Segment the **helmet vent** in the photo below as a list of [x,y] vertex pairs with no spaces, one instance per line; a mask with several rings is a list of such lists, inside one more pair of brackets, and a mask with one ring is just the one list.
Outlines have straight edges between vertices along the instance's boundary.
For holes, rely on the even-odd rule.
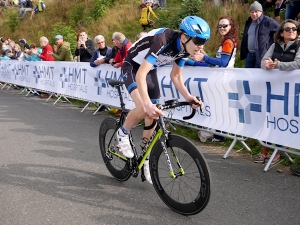
[[201,34],[202,32],[202,30],[199,24],[195,25],[192,25],[192,26],[194,30],[197,34]]

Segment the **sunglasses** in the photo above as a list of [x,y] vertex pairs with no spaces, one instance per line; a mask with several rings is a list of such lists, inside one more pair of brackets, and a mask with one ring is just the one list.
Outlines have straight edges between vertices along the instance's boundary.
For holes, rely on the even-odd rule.
[[102,42],[98,42],[97,44],[101,44],[105,42],[103,40]]
[[219,24],[217,27],[220,29],[221,28],[227,28],[229,24]]
[[197,38],[199,37],[195,37],[191,39],[196,46],[200,46],[205,44],[208,40],[207,39]]
[[291,31],[289,30],[296,31],[297,31],[297,27],[285,27],[283,30],[287,32]]

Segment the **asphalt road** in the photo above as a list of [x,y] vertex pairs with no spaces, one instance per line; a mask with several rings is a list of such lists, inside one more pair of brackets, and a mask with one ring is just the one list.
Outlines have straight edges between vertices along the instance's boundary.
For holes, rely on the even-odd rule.
[[[209,225],[276,224],[280,225],[293,224],[299,224],[300,218],[300,178],[292,175],[285,169],[279,174],[276,167],[267,172],[263,172],[263,165],[254,164],[250,157],[235,153],[226,159],[221,158],[226,150],[215,147],[207,147],[198,143],[209,164],[212,176],[212,191],[209,205],[200,213],[193,216],[182,216],[169,209],[160,199],[151,185],[146,182],[142,183],[139,177],[130,179],[126,182],[121,183],[112,178],[102,161],[98,144],[98,131],[101,121],[109,115],[103,113],[93,116],[89,109],[81,113],[79,108],[66,103],[59,103],[53,106],[53,100],[46,103],[44,99],[17,94],[21,91],[0,89],[0,225],[7,225],[61,225],[126,224],[194,224]],[[134,134],[138,137],[140,130]]]

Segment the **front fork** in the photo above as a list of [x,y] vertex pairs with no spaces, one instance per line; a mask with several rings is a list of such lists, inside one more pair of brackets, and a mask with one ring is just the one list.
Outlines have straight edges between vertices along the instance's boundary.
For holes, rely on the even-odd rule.
[[[172,147],[168,144],[169,140],[165,137],[163,136],[160,141],[165,155],[166,161],[167,161],[170,172],[170,174],[171,178],[175,179],[176,178],[179,176],[181,176],[185,174],[184,170],[181,165]],[[173,169],[172,165],[168,151],[168,146],[170,146],[169,148],[176,163],[179,169],[179,173],[175,174]]]

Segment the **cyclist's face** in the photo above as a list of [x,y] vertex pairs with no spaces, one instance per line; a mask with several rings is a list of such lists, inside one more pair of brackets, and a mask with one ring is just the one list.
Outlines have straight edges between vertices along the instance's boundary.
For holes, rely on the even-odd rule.
[[186,49],[188,53],[192,56],[196,53],[194,52],[199,52],[202,48],[203,50],[204,45],[196,45],[191,39],[186,45]]

